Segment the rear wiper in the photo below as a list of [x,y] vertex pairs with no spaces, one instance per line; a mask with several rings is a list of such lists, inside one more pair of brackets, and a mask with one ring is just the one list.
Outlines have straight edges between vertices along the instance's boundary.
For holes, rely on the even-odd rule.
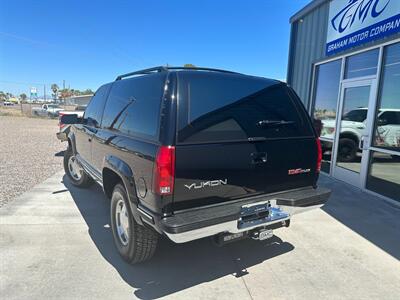
[[113,128],[115,124],[118,120],[119,118],[123,113],[135,100],[132,96],[129,100],[119,113],[116,115],[111,124],[108,128],[111,129]]
[[296,123],[294,121],[276,120],[261,120],[257,122],[258,127],[259,126],[278,126],[291,125]]

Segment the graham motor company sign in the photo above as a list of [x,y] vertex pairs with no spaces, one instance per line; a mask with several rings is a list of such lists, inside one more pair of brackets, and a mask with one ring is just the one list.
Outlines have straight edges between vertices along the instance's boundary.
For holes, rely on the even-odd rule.
[[329,17],[327,34],[326,55],[331,55],[349,48],[390,35],[400,32],[400,0],[334,0],[330,2],[329,13]]

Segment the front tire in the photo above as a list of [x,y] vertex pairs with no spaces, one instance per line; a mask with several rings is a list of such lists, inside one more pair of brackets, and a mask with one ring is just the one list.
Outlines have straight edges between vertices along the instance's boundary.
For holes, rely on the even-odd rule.
[[68,147],[66,151],[65,151],[63,163],[65,172],[68,177],[72,183],[74,185],[82,188],[90,186],[93,182],[93,181],[89,176],[78,163],[72,151],[71,147]]
[[150,259],[154,254],[157,246],[158,238],[158,234],[151,228],[138,224],[133,217],[125,188],[121,184],[117,184],[114,189],[111,200],[111,226],[115,244],[118,251],[124,260],[131,264],[139,263]]
[[356,160],[358,147],[356,143],[353,139],[347,138],[340,138],[339,141],[339,147],[338,160],[341,162],[352,162]]

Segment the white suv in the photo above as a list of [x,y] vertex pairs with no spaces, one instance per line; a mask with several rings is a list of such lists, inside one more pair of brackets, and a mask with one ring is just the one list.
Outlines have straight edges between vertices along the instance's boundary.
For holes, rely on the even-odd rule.
[[[352,161],[356,158],[357,152],[359,149],[359,142],[361,137],[364,133],[366,126],[365,122],[367,117],[368,108],[360,108],[350,111],[343,116],[342,120],[340,137],[339,141],[340,145],[339,149],[339,159],[342,161]],[[375,137],[374,145],[388,147],[400,147],[400,109],[380,109],[378,115],[378,122]],[[322,126],[321,137],[333,139],[334,137],[336,121],[328,119],[326,120],[322,120]],[[330,150],[328,145],[333,145],[330,143],[324,143],[324,151]]]

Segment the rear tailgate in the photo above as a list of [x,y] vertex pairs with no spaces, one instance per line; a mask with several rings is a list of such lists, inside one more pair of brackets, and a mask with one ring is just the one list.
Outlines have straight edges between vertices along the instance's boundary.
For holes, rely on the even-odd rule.
[[60,132],[65,126],[66,125],[61,122],[61,117],[64,115],[73,115],[75,114],[79,118],[83,117],[84,111],[78,110],[80,111],[71,111],[61,110],[58,115],[59,126]]
[[275,81],[248,76],[228,74],[210,74],[199,72],[183,72],[178,74],[180,98],[178,104],[178,129],[176,149],[175,182],[173,210],[179,210],[239,199],[245,197],[264,194],[313,185],[316,180],[317,148],[315,134],[304,109],[297,98],[285,84]]

